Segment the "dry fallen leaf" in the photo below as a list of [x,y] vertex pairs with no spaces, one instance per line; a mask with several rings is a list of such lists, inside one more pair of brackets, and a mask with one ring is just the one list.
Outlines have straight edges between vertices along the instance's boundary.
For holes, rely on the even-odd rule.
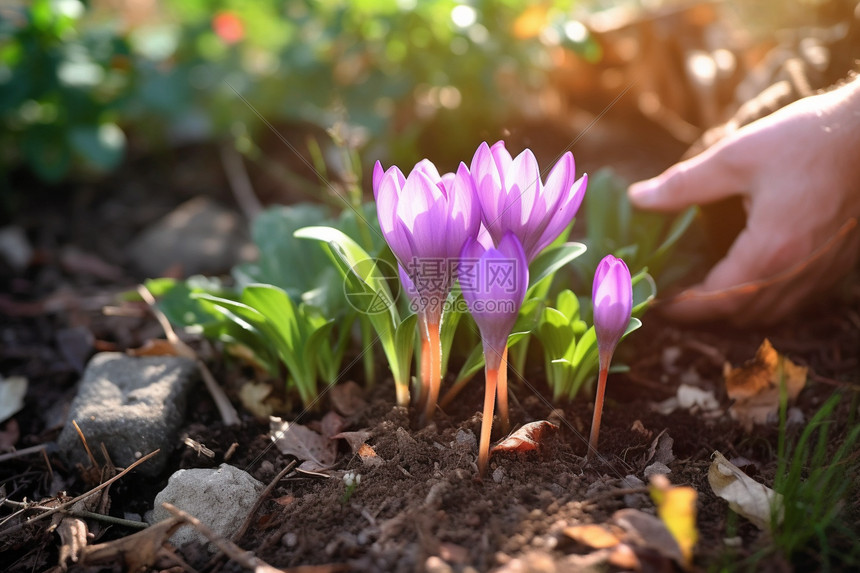
[[735,403],[728,409],[732,417],[742,423],[747,431],[751,431],[754,424],[766,424],[769,418],[777,415],[780,398],[780,385],[785,384],[788,400],[794,401],[807,382],[807,368],[796,365],[778,353],[766,338],[757,351],[754,358],[738,368],[733,368],[727,364],[723,367],[727,394]]
[[611,520],[627,534],[622,539],[635,550],[637,546],[655,550],[661,555],[684,566],[684,556],[681,548],[677,541],[667,527],[659,518],[636,509],[626,508],[616,511]]
[[668,479],[662,475],[656,475],[651,478],[650,494],[657,507],[658,515],[675,539],[679,546],[684,559],[684,564],[686,568],[692,564],[693,550],[698,538],[698,532],[696,528],[696,509],[697,493],[695,489],[687,486],[672,486]]
[[353,381],[348,381],[345,383],[336,385],[330,389],[329,395],[333,408],[342,415],[348,417],[355,415],[364,409],[367,404],[363,397],[363,391],[361,387]]
[[621,542],[617,535],[607,526],[596,524],[586,524],[584,525],[575,525],[564,528],[563,533],[575,541],[581,544],[594,549],[602,549],[616,546]]
[[273,388],[271,384],[264,383],[246,382],[240,387],[239,394],[239,399],[243,407],[255,416],[256,418],[263,419],[270,417],[274,410],[273,406],[267,399],[272,393]]
[[501,452],[524,452],[539,449],[541,441],[558,431],[558,426],[546,421],[538,421],[526,424],[491,449],[491,453]]
[[749,520],[762,530],[771,531],[771,517],[773,508],[779,507],[777,518],[778,523],[782,521],[782,495],[752,479],[725,458],[718,450],[712,454],[713,461],[708,470],[708,480],[714,493],[728,502],[731,509]]
[[303,462],[300,467],[308,471],[316,471],[326,469],[335,463],[337,446],[336,442],[300,424],[283,421],[277,417],[270,417],[270,435],[281,453],[294,456]]
[[357,453],[361,447],[371,436],[371,432],[367,430],[359,430],[357,431],[341,432],[335,435],[331,436],[331,439],[345,439],[349,445],[353,453]]
[[362,444],[357,452],[360,458],[365,465],[370,466],[382,465],[385,461],[378,456],[375,450],[369,444]]
[[4,378],[0,374],[0,422],[5,421],[23,408],[24,402],[24,396],[26,395],[28,384],[28,380],[20,376],[13,376]]
[[331,439],[336,435],[342,432],[347,423],[345,421],[340,415],[333,411],[330,411],[324,416],[320,422],[320,428],[322,435],[326,438]]

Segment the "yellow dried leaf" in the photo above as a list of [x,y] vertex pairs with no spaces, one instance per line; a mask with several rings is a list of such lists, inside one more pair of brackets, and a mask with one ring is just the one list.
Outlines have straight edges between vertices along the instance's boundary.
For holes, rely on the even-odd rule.
[[769,418],[778,412],[780,397],[780,386],[784,383],[789,400],[794,400],[806,384],[808,368],[793,363],[774,349],[769,340],[765,339],[757,351],[754,358],[737,369],[725,364],[724,373],[727,394],[735,403],[728,409],[733,418],[741,422],[747,431],[751,431],[754,424],[765,424]]
[[657,507],[658,515],[677,542],[684,559],[684,564],[687,568],[692,564],[693,550],[698,538],[698,533],[696,527],[696,509],[697,493],[695,489],[685,486],[672,486],[667,478],[662,475],[656,475],[651,479],[650,494]]

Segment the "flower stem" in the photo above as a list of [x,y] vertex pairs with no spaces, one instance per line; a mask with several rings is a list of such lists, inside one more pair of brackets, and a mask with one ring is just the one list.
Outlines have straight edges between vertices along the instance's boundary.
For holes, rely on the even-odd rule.
[[[432,418],[436,408],[441,384],[441,355],[440,330],[439,322],[428,322],[426,326],[427,334],[426,347],[429,365],[427,380],[427,399],[424,412],[424,419],[425,423],[429,422]],[[422,371],[424,361],[422,353]],[[423,388],[424,381],[422,381],[422,394]]]
[[425,335],[425,329],[421,328],[420,373],[419,377],[420,383],[419,395],[416,404],[419,409],[425,408],[428,396],[428,386],[431,372],[430,371],[430,344],[429,337]]
[[485,392],[479,445],[478,468],[480,477],[485,476],[489,458],[489,448],[492,426],[498,376],[500,369],[485,368]]
[[604,401],[604,396],[610,360],[605,360],[601,356],[599,369],[598,384],[596,393],[593,418],[589,442],[588,450],[586,458],[590,459],[597,454],[597,448]]
[[497,396],[502,432],[506,434],[510,430],[508,401],[507,380],[507,364],[508,348],[506,344],[501,357],[500,365],[498,369]]

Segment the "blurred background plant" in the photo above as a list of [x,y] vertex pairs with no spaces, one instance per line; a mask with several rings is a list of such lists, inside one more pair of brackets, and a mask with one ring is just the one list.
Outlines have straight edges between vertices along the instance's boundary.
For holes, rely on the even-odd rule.
[[[569,17],[560,8],[568,3],[506,0],[462,3],[453,0],[309,1],[168,0],[160,3],[133,1],[34,0],[0,7],[0,150],[4,171],[23,164],[45,181],[57,182],[70,173],[103,173],[117,168],[129,146],[148,150],[167,144],[222,137],[234,138],[243,152],[250,152],[263,123],[303,122],[327,128],[345,118],[360,145],[372,145],[390,152],[389,163],[414,159],[421,138],[445,138],[447,145],[438,147],[453,161],[485,130],[501,124],[512,110],[504,84],[539,86],[549,61],[538,35],[552,16],[561,30]],[[587,37],[578,37],[569,44],[588,52]]]

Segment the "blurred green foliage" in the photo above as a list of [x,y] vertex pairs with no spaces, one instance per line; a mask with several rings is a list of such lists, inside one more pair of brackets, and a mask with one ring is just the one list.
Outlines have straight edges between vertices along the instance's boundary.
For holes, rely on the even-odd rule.
[[[510,86],[540,86],[549,60],[539,34],[547,26],[563,31],[571,3],[504,0],[315,0],[168,0],[158,3],[110,3],[73,0],[36,0],[3,8],[0,20],[0,160],[4,169],[24,164],[46,181],[58,181],[71,172],[107,172],[119,165],[126,148],[126,137],[140,147],[227,136],[237,138],[241,150],[250,148],[263,123],[307,122],[327,128],[340,121],[350,125],[354,148],[374,144],[391,162],[414,161],[421,138],[455,159],[477,142],[482,129],[497,127],[511,111]],[[581,38],[572,47],[585,49]]]

